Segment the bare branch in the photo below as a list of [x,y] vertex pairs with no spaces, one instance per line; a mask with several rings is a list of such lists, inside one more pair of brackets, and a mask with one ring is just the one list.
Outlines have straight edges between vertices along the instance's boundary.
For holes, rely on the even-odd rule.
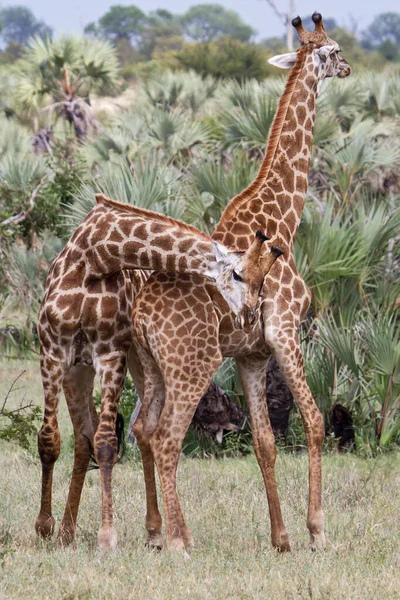
[[35,200],[38,193],[48,179],[46,174],[41,180],[37,187],[33,191],[29,201],[29,206],[27,210],[17,214],[4,220],[4,221],[0,223],[0,226],[5,226],[11,224],[18,224],[26,220],[35,207]]
[[267,2],[284,25],[286,29],[286,43],[289,51],[293,51],[293,29],[291,23],[294,16],[295,8],[295,0],[289,0],[289,6],[287,12],[283,12],[279,9],[274,0],[265,0]]
[[[26,372],[26,370],[23,370],[13,381],[6,395],[0,412],[3,412],[6,404],[12,392],[16,391],[18,390],[14,387],[17,382]],[[17,388],[20,389],[22,388]]]
[[288,19],[288,15],[285,13],[280,11],[274,1],[275,0],[266,0],[266,1],[271,7],[274,11],[276,15],[280,18],[284,25],[287,25]]

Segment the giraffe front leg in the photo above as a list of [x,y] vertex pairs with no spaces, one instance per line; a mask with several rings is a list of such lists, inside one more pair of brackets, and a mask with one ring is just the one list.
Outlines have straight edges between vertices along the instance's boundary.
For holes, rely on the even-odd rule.
[[304,425],[307,439],[309,463],[309,496],[307,524],[310,534],[310,546],[312,550],[323,549],[327,545],[324,530],[324,514],[322,508],[322,448],[324,436],[324,427],[322,415],[315,402],[308,385],[306,379],[302,354],[297,332],[293,338],[279,337],[273,346],[278,364],[284,376],[288,386],[298,404]]
[[52,514],[52,484],[54,465],[60,453],[60,436],[57,417],[63,375],[63,371],[61,365],[42,355],[41,358],[41,372],[44,390],[44,414],[43,423],[38,435],[38,449],[42,467],[42,477],[41,504],[39,513],[35,523],[35,529],[37,534],[44,538],[50,537],[53,533],[55,524],[55,520]]
[[100,359],[101,394],[102,398],[100,420],[94,439],[94,451],[96,460],[100,470],[102,493],[102,524],[98,533],[98,546],[101,551],[108,551],[115,552],[117,545],[117,535],[113,520],[112,485],[112,470],[117,458],[117,437],[115,431],[118,405],[126,374],[126,356],[122,354],[116,358],[106,361]]
[[275,475],[276,448],[275,443],[275,437],[270,422],[266,398],[266,370],[268,359],[249,356],[237,358],[237,364],[244,393],[249,410],[255,454],[263,476],[267,495],[271,526],[271,536],[272,546],[281,552],[290,551],[289,537],[283,521]]

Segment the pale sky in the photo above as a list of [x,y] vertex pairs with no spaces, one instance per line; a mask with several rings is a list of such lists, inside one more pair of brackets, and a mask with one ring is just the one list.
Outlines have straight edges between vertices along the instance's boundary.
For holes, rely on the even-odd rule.
[[[68,0],[16,0],[12,2],[5,0],[0,0],[0,6],[19,4],[27,6],[33,11],[37,18],[41,19],[54,28],[56,35],[63,33],[80,33],[86,24],[97,19],[106,12],[111,5],[116,4],[130,5],[134,4],[147,13],[158,8],[165,8],[176,14],[183,14],[190,6],[201,3],[195,0]],[[310,16],[316,9],[327,17],[335,17],[339,24],[349,26],[355,18],[358,25],[358,31],[365,29],[376,14],[389,11],[400,12],[400,4],[399,0],[336,0],[295,0],[296,8],[296,13],[303,17]],[[284,34],[284,27],[265,0],[215,0],[220,4],[239,13],[244,21],[252,26],[258,32],[257,39]],[[283,10],[287,9],[290,0],[275,0],[278,7]]]

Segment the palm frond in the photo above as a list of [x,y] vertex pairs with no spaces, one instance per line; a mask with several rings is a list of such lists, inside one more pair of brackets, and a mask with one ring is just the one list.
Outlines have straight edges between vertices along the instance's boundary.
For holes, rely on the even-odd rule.
[[137,162],[130,167],[124,162],[117,166],[109,163],[103,166],[101,176],[88,183],[86,182],[78,189],[73,205],[66,210],[65,217],[67,227],[72,230],[78,225],[95,204],[95,193],[103,193],[113,199],[140,207],[168,214],[178,218],[182,216],[184,208],[183,200],[180,198],[177,177],[170,169],[160,164],[155,156],[148,156],[145,160]]

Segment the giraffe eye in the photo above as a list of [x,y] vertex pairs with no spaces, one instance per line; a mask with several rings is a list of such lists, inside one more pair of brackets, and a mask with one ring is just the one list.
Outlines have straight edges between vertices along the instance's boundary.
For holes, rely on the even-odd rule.
[[233,278],[234,280],[239,282],[243,282],[243,278],[235,271],[233,269]]

